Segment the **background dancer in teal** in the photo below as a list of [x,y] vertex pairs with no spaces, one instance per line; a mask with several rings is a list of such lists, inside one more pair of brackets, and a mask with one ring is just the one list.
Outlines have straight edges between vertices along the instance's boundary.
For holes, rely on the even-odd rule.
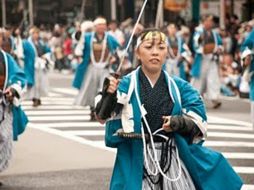
[[251,109],[251,119],[253,127],[254,130],[254,51],[254,28],[249,35],[247,37],[242,45],[242,53],[241,57],[243,62],[243,66],[244,70],[242,80],[244,80],[250,84],[250,91]]
[[28,39],[23,41],[24,57],[24,70],[27,77],[28,83],[28,90],[27,94],[29,99],[32,99],[33,103],[33,106],[37,107],[37,106],[41,105],[41,97],[46,95],[48,90],[48,80],[47,73],[49,69],[50,65],[49,57],[50,53],[50,50],[48,46],[47,46],[40,40],[39,35],[40,30],[36,27],[33,27],[30,31],[30,35],[31,35]]
[[75,105],[90,106],[91,110],[91,120],[94,120],[94,99],[95,97],[102,87],[103,82],[104,78],[108,76],[111,68],[110,61],[111,57],[119,46],[119,44],[115,38],[106,32],[107,28],[106,18],[98,17],[94,22],[95,32],[85,34],[83,54],[83,60],[76,70],[75,79],[74,77],[73,85],[75,88],[80,89],[79,93],[76,98],[74,103]]
[[10,55],[1,49],[3,34],[4,33],[0,32],[0,94],[0,129],[1,127],[0,134],[0,172],[1,172],[8,167],[11,158],[12,152],[12,141],[17,140],[19,135],[25,130],[26,125],[28,121],[26,116],[22,110],[21,111],[20,103],[23,93],[23,89],[26,85],[25,74]]
[[221,102],[219,101],[220,89],[221,86],[219,74],[219,56],[222,52],[222,42],[221,38],[217,32],[213,30],[214,24],[214,18],[211,14],[203,17],[203,21],[201,26],[197,28],[193,38],[194,44],[195,55],[194,60],[192,67],[191,74],[193,78],[191,82],[194,87],[199,91],[202,96],[206,94],[208,99],[213,103],[213,108],[217,108],[221,106]]

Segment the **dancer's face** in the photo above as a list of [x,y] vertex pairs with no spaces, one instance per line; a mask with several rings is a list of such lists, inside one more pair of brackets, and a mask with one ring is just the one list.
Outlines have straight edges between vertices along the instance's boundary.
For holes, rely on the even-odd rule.
[[37,41],[39,38],[39,32],[35,31],[37,32],[33,32],[32,37],[33,40]]
[[142,69],[143,69],[149,73],[155,73],[160,72],[165,61],[166,57],[168,53],[168,47],[166,42],[166,38],[165,34],[155,31],[157,32],[153,32],[150,34],[148,33],[147,35],[138,46],[136,52],[137,58],[141,61],[142,65],[141,64]]
[[209,17],[205,19],[203,23],[203,24],[205,28],[205,29],[210,30],[214,27],[214,22],[212,17]]
[[104,34],[104,33],[107,29],[107,25],[105,24],[97,24],[95,27],[96,32],[99,34]]
[[168,34],[170,36],[175,36],[175,35],[177,31],[176,26],[174,24],[170,24],[167,28]]

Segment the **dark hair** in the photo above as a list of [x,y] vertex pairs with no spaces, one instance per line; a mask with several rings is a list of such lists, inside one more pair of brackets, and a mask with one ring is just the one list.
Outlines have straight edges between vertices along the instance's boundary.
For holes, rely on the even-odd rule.
[[211,14],[205,14],[207,15],[203,15],[201,19],[202,21],[203,22],[209,18],[211,18],[214,22],[214,16]]
[[77,41],[79,41],[81,37],[82,33],[81,31],[77,31],[74,36]]
[[7,30],[12,30],[14,28],[10,25],[6,25],[3,27]]
[[232,17],[233,19],[238,20],[240,18],[235,14],[233,14]]
[[118,25],[118,22],[116,20],[112,20],[108,23],[110,24],[114,24]]

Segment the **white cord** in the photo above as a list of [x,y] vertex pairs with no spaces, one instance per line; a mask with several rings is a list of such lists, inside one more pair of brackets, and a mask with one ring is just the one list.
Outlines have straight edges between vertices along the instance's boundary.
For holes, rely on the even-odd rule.
[[[146,168],[149,174],[155,176],[158,174],[158,167],[157,169],[156,164],[155,162],[153,158],[152,160],[152,156],[151,153],[149,149],[146,149],[146,143],[144,129],[142,125],[141,129],[142,139],[144,151],[144,160]],[[147,151],[150,158],[153,163],[155,169],[154,173],[150,168],[148,162],[148,160],[146,152]]]
[[153,131],[153,135],[155,135],[159,132],[165,130],[162,128],[157,129],[154,133]]
[[102,44],[102,51],[101,56],[99,60],[99,62],[96,62],[94,55],[93,45],[93,41],[95,33],[92,33],[90,45],[90,50],[91,48],[90,53],[90,55],[92,64],[95,64],[102,63],[105,55],[106,50],[106,46],[108,33],[105,33],[105,34]]

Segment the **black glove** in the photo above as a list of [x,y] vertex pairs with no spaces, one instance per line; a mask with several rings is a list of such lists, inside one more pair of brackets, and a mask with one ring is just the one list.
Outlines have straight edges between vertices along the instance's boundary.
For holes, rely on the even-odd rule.
[[200,130],[194,121],[190,118],[184,115],[180,116],[171,116],[170,121],[170,126],[173,131],[178,133],[184,136],[190,137],[189,139],[190,141],[188,142],[192,143],[194,138],[195,137],[201,135],[201,131]]
[[112,113],[116,106],[117,102],[116,92],[113,94],[107,92],[107,90],[109,86],[109,82],[110,82],[108,78],[107,77],[104,81],[103,85],[103,89],[101,93],[102,97],[100,101],[97,104],[95,108],[95,112],[98,118],[105,120],[111,117],[111,113]]

